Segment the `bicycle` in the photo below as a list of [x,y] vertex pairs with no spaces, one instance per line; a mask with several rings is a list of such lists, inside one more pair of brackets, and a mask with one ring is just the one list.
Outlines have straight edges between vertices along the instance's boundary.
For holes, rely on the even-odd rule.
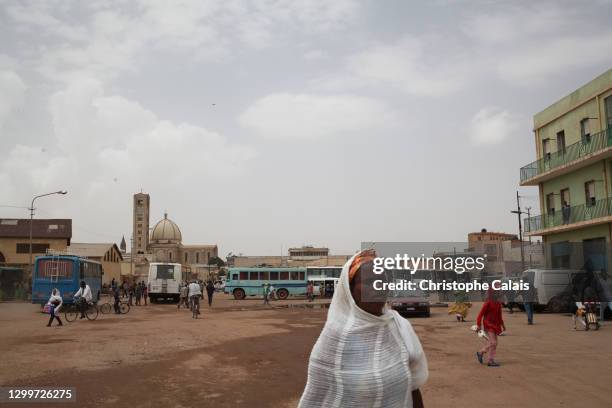
[[[103,314],[109,314],[114,311],[114,301],[112,305],[108,300],[107,302],[101,305],[100,308],[100,312]],[[119,304],[119,308],[120,314],[126,314],[130,311],[131,307],[128,303],[124,301],[120,301]]]
[[[80,301],[67,305],[65,312],[64,311],[66,321],[71,322],[76,320],[80,317],[81,313],[80,305]],[[84,314],[87,319],[92,321],[97,319],[98,315],[98,308],[96,304],[87,302],[87,307]]]
[[196,295],[191,297],[191,301],[192,307],[191,306],[192,314],[192,318],[197,319],[199,314],[200,314],[200,308],[199,295]]

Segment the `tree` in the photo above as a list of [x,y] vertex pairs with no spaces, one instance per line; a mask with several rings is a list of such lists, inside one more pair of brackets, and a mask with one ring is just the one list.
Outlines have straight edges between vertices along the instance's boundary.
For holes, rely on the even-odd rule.
[[225,266],[225,262],[220,258],[216,256],[214,256],[210,258],[208,264],[211,265],[215,265],[219,267],[220,268],[224,266]]

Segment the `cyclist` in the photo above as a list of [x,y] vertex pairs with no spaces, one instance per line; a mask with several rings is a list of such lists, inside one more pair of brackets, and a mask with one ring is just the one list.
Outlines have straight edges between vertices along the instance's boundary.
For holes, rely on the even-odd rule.
[[81,281],[79,290],[75,293],[74,297],[78,302],[79,307],[81,314],[80,319],[86,318],[85,313],[87,309],[87,305],[91,302],[93,298],[91,288],[87,285],[85,281]]
[[188,293],[189,297],[194,313],[193,317],[195,317],[195,313],[200,314],[199,307],[199,300],[202,295],[202,292],[199,284],[194,280],[189,286],[189,291]]

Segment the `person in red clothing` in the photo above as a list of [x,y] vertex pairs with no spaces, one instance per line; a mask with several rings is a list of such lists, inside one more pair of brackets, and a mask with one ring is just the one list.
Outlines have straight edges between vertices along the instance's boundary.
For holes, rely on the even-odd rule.
[[498,367],[499,365],[495,360],[497,344],[497,337],[501,332],[506,330],[502,315],[502,305],[499,299],[499,292],[489,288],[487,295],[487,300],[483,305],[478,315],[477,320],[478,331],[482,328],[486,332],[488,339],[488,343],[479,351],[475,353],[480,364],[483,363],[484,354],[488,353],[488,367]]

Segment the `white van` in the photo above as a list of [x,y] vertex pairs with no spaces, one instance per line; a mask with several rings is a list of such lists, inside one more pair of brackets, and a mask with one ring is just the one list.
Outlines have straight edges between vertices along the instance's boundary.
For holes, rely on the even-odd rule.
[[521,280],[534,284],[535,292],[535,299],[533,300],[536,306],[544,307],[553,312],[561,312],[565,304],[557,296],[561,294],[568,286],[572,281],[575,274],[580,273],[578,270],[560,269],[528,269],[522,273]]
[[182,278],[181,269],[181,264],[175,263],[151,263],[149,267],[148,282],[148,294],[151,302],[157,301],[163,299],[171,299],[178,303],[180,296],[179,286]]

